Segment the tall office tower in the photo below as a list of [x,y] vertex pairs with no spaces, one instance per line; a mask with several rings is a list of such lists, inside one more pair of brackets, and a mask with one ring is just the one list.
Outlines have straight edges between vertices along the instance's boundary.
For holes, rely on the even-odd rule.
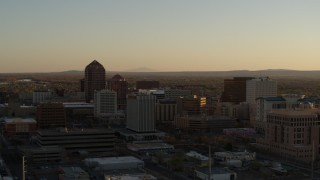
[[276,97],[277,95],[277,82],[268,78],[269,77],[265,77],[263,78],[257,78],[249,80],[247,80],[246,85],[246,102],[247,102],[249,106],[250,120],[250,125],[254,127],[257,126],[256,121],[257,108],[256,99],[262,97]]
[[277,96],[277,82],[266,77],[267,78],[259,78],[248,80],[247,79],[246,86],[246,102],[252,105],[253,104],[255,104],[256,99],[260,97],[273,97]]
[[155,132],[155,109],[156,97],[152,95],[139,94],[137,95],[128,95],[127,102],[127,128],[136,132]]
[[111,115],[117,113],[117,93],[113,91],[107,90],[103,89],[105,90],[97,91],[95,91],[94,96],[94,115],[97,117],[99,117]]
[[93,100],[94,96],[94,91],[98,91],[104,89],[105,89],[105,74],[106,76],[105,68],[97,61],[95,60],[85,67],[85,80],[84,84],[85,92],[86,102],[89,102]]
[[136,84],[136,89],[159,89],[160,85],[159,81],[144,80],[142,81],[137,81]]
[[114,76],[113,75],[112,79],[108,80],[107,85],[107,89],[114,91],[117,93],[117,103],[118,107],[116,107],[120,110],[126,110],[127,103],[126,96],[128,93],[128,82],[123,77],[118,74]]
[[37,108],[36,118],[38,126],[38,128],[43,129],[49,128],[66,127],[66,115],[63,103],[41,103]]
[[222,94],[221,101],[224,102],[230,102],[238,104],[246,101],[246,84],[247,80],[250,80],[254,78],[250,77],[235,77],[232,79],[225,79],[224,82],[224,90]]

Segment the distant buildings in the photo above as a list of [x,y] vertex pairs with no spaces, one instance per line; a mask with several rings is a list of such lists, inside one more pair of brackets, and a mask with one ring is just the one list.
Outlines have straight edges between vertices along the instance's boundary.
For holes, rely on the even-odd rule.
[[143,80],[139,81],[136,81],[136,89],[159,89],[160,85],[159,81]]
[[95,60],[86,66],[85,71],[84,88],[85,92],[86,102],[90,102],[93,100],[94,96],[94,91],[98,91],[104,89],[106,84],[105,79],[106,74],[105,73],[105,68],[97,61]]
[[37,119],[38,128],[42,129],[53,128],[62,127],[66,127],[66,114],[63,103],[41,103],[41,104],[37,106],[36,121]]
[[127,102],[126,97],[128,93],[128,82],[123,77],[118,74],[114,76],[109,80],[108,79],[107,85],[107,89],[114,91],[117,93],[117,109],[122,110],[126,110]]
[[137,95],[131,94],[133,95],[128,95],[127,104],[127,128],[136,132],[155,132],[155,113],[156,97],[152,95],[138,94]]

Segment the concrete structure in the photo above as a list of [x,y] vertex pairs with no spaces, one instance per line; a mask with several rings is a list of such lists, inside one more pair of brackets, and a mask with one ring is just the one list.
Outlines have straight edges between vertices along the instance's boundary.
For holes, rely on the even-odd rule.
[[128,95],[127,102],[127,128],[136,132],[155,132],[155,106],[156,100],[155,96],[150,95],[140,94],[135,95],[131,94],[133,95]]
[[110,91],[115,91],[117,94],[117,109],[126,111],[127,102],[126,97],[128,93],[128,82],[123,77],[118,74],[114,76],[109,80],[107,82],[107,89],[112,90]]
[[250,80],[254,78],[250,77],[235,77],[232,79],[225,79],[224,82],[224,88],[221,99],[222,102],[229,102],[237,104],[241,103],[246,101],[246,92],[247,80]]
[[42,129],[53,128],[62,127],[66,127],[66,115],[63,103],[41,103],[37,108],[36,121],[37,119],[38,128]]
[[37,130],[37,121],[32,118],[25,119],[21,118],[3,118],[5,119],[1,119],[1,121],[3,124],[3,134],[7,136],[11,136],[22,135],[24,136],[35,135]]
[[66,158],[66,154],[65,149],[59,146],[50,146],[42,147],[26,146],[23,146],[19,147],[19,150],[22,155],[25,156],[25,160],[27,161],[28,167],[28,168],[42,166],[46,164],[50,164],[62,162]]
[[159,100],[156,104],[156,108],[155,112],[156,116],[156,122],[159,123],[172,123],[174,120],[177,113],[177,105],[176,101],[172,100]]
[[32,101],[33,105],[37,105],[41,103],[41,102],[45,102],[52,97],[52,92],[48,91],[34,91],[32,95],[33,99]]
[[159,81],[143,80],[139,81],[136,81],[136,89],[159,89],[160,85]]
[[192,95],[191,90],[185,89],[166,89],[164,93],[165,93],[165,99],[176,100],[177,98],[184,97],[192,97]]
[[105,78],[106,74],[105,69],[98,61],[95,60],[85,67],[85,71],[84,86],[85,92],[86,102],[91,102],[94,98],[94,92],[97,91],[104,89],[105,89],[106,83]]
[[320,113],[318,109],[303,109],[295,108],[297,109],[279,110],[273,110],[267,114],[267,118],[265,136],[264,138],[257,137],[257,146],[263,149],[263,150],[271,152],[286,158],[303,162],[308,163],[312,161],[314,151],[315,160],[319,159],[319,147],[320,141],[319,137],[320,121]]
[[232,171],[227,168],[212,168],[211,171],[211,177],[209,177],[210,175],[209,170],[206,168],[202,168],[204,169],[195,170],[195,176],[200,179],[203,180],[235,180],[237,179],[237,175],[236,172]]
[[267,115],[270,111],[280,109],[292,109],[300,107],[299,103],[299,99],[303,98],[303,96],[299,96],[294,94],[286,94],[279,97],[265,97],[257,98],[256,101],[256,115],[255,119],[254,126],[257,131],[259,135],[264,136],[265,134],[266,123],[267,119]]
[[94,96],[94,113],[95,117],[104,117],[112,115],[117,113],[117,92],[109,90],[103,89],[105,90],[95,91]]
[[253,128],[254,127],[256,126],[255,122],[256,114],[256,99],[262,97],[276,97],[277,95],[277,82],[268,78],[269,77],[265,77],[263,78],[258,78],[250,80],[247,81],[246,88],[246,101],[249,105],[250,119],[250,124]]
[[266,77],[267,78],[259,78],[248,80],[246,82],[246,102],[250,104],[255,104],[255,100],[260,97],[276,97],[277,95],[277,82]]
[[144,162],[132,156],[124,156],[122,157],[114,157],[94,158],[88,158],[84,160],[84,164],[88,167],[92,168],[99,171],[115,170],[128,169],[139,169],[144,167]]
[[61,146],[67,151],[68,155],[73,155],[94,156],[103,156],[112,155],[114,152],[114,146],[115,138],[114,131],[109,129],[69,129],[71,130],[65,129],[61,129],[59,130],[38,130],[37,135],[37,142],[41,147],[56,146]]

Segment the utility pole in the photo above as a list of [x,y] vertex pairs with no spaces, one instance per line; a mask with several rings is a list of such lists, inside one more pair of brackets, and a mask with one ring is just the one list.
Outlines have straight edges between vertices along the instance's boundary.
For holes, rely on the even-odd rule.
[[26,167],[25,162],[26,164],[25,157],[26,156],[22,156],[22,180],[25,180],[25,174],[27,171],[26,172]]
[[209,178],[207,179],[211,180],[211,146],[209,143]]
[[311,179],[314,179],[314,161],[315,157],[314,152],[314,141],[313,139],[312,150],[312,173],[311,171],[312,175],[311,173]]

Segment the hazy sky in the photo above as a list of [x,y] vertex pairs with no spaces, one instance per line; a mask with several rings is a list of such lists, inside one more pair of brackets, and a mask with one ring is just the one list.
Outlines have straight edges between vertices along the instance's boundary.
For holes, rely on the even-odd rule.
[[115,71],[132,69],[142,67],[165,71],[240,70],[281,69],[320,70],[320,0],[103,0],[99,1],[79,0],[22,0],[1,0],[0,5],[0,73],[7,72],[40,72],[74,70],[83,70],[86,65],[96,58],[108,70]]

